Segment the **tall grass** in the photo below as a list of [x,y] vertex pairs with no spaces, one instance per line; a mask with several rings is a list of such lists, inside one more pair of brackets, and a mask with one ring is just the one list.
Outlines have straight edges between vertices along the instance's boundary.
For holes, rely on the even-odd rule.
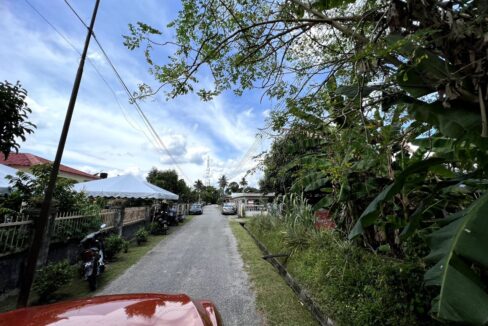
[[268,249],[272,253],[290,253],[291,255],[286,262],[288,272],[309,291],[324,313],[341,325],[398,325],[402,326],[421,325],[438,325],[430,317],[428,311],[433,295],[432,291],[424,287],[421,281],[426,267],[417,263],[400,261],[370,253],[347,240],[337,231],[323,230],[316,230],[314,226],[315,218],[311,207],[302,195],[291,194],[281,198],[278,206],[281,210],[270,211],[267,215],[252,218],[249,223],[249,229]]
[[316,236],[317,232],[314,227],[315,219],[313,210],[307,201],[303,194],[296,194],[292,193],[279,198],[273,209],[269,210],[268,214],[259,217],[252,220],[255,229],[262,233],[278,228],[283,229],[281,241],[285,244],[285,248],[292,254],[309,247],[311,242]]

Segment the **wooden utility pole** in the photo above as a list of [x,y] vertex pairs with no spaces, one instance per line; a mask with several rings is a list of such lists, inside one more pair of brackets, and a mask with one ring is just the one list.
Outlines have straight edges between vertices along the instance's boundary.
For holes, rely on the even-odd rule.
[[18,308],[27,306],[31,288],[35,274],[40,251],[43,246],[46,242],[46,232],[49,222],[49,215],[53,194],[64,149],[72,117],[79,89],[86,57],[91,37],[100,0],[96,1],[81,57],[80,63],[78,69],[72,90],[70,99],[66,114],[64,123],[57,150],[55,159],[52,168],[48,185],[46,189],[39,218],[35,223],[34,237],[30,249],[26,267],[21,281],[21,285],[17,303]]

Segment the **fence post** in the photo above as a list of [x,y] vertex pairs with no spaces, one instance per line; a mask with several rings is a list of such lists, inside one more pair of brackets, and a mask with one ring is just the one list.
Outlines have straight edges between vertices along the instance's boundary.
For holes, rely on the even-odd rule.
[[[49,251],[50,240],[54,232],[55,220],[58,208],[58,201],[53,200],[50,207],[48,224],[44,232],[43,239],[41,243],[41,247],[39,251],[39,254],[37,262],[37,268],[44,266],[47,262]],[[26,214],[34,221],[34,227],[36,227],[36,223],[38,223],[40,216],[40,210],[39,206],[34,208],[26,210]]]
[[124,217],[125,213],[125,208],[122,206],[117,206],[112,208],[117,211],[117,215],[116,213],[115,218],[114,228],[119,236],[122,236],[123,226]]
[[145,224],[148,225],[151,223],[151,211],[150,206],[145,206]]

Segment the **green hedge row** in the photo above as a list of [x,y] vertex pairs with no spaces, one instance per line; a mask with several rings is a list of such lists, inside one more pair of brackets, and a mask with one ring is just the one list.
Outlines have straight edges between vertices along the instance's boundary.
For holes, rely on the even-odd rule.
[[249,230],[273,253],[292,253],[286,265],[288,271],[310,294],[321,308],[323,313],[341,325],[434,325],[438,324],[430,317],[429,310],[431,300],[434,294],[422,285],[424,266],[420,263],[400,261],[368,252],[342,239],[331,231],[317,232],[300,226],[290,227],[265,217],[253,218],[248,225]]

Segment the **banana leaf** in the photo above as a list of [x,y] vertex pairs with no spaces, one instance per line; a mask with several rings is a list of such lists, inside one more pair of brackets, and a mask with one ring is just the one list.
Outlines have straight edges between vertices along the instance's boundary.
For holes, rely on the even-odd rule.
[[477,325],[484,325],[488,323],[488,297],[487,286],[473,268],[473,264],[482,269],[488,268],[488,192],[477,200],[468,208],[447,218],[444,226],[431,235],[431,252],[426,259],[436,264],[426,272],[424,278],[427,285],[441,286],[439,296],[432,301],[432,310],[438,318],[450,321],[466,323]]
[[426,174],[432,167],[445,163],[444,159],[435,157],[416,162],[409,166],[396,177],[393,183],[385,187],[369,205],[361,215],[349,235],[349,239],[352,239],[358,236],[364,232],[364,228],[374,224],[379,215],[379,212],[381,204],[391,199],[395,195],[400,192],[405,184],[407,177],[413,174],[418,173]]
[[291,191],[299,191],[304,188],[306,188],[310,186],[313,187],[318,180],[319,184],[317,188],[321,187],[320,180],[321,180],[327,177],[326,173],[322,171],[316,171],[318,172],[313,172],[306,175],[298,179],[292,186]]

